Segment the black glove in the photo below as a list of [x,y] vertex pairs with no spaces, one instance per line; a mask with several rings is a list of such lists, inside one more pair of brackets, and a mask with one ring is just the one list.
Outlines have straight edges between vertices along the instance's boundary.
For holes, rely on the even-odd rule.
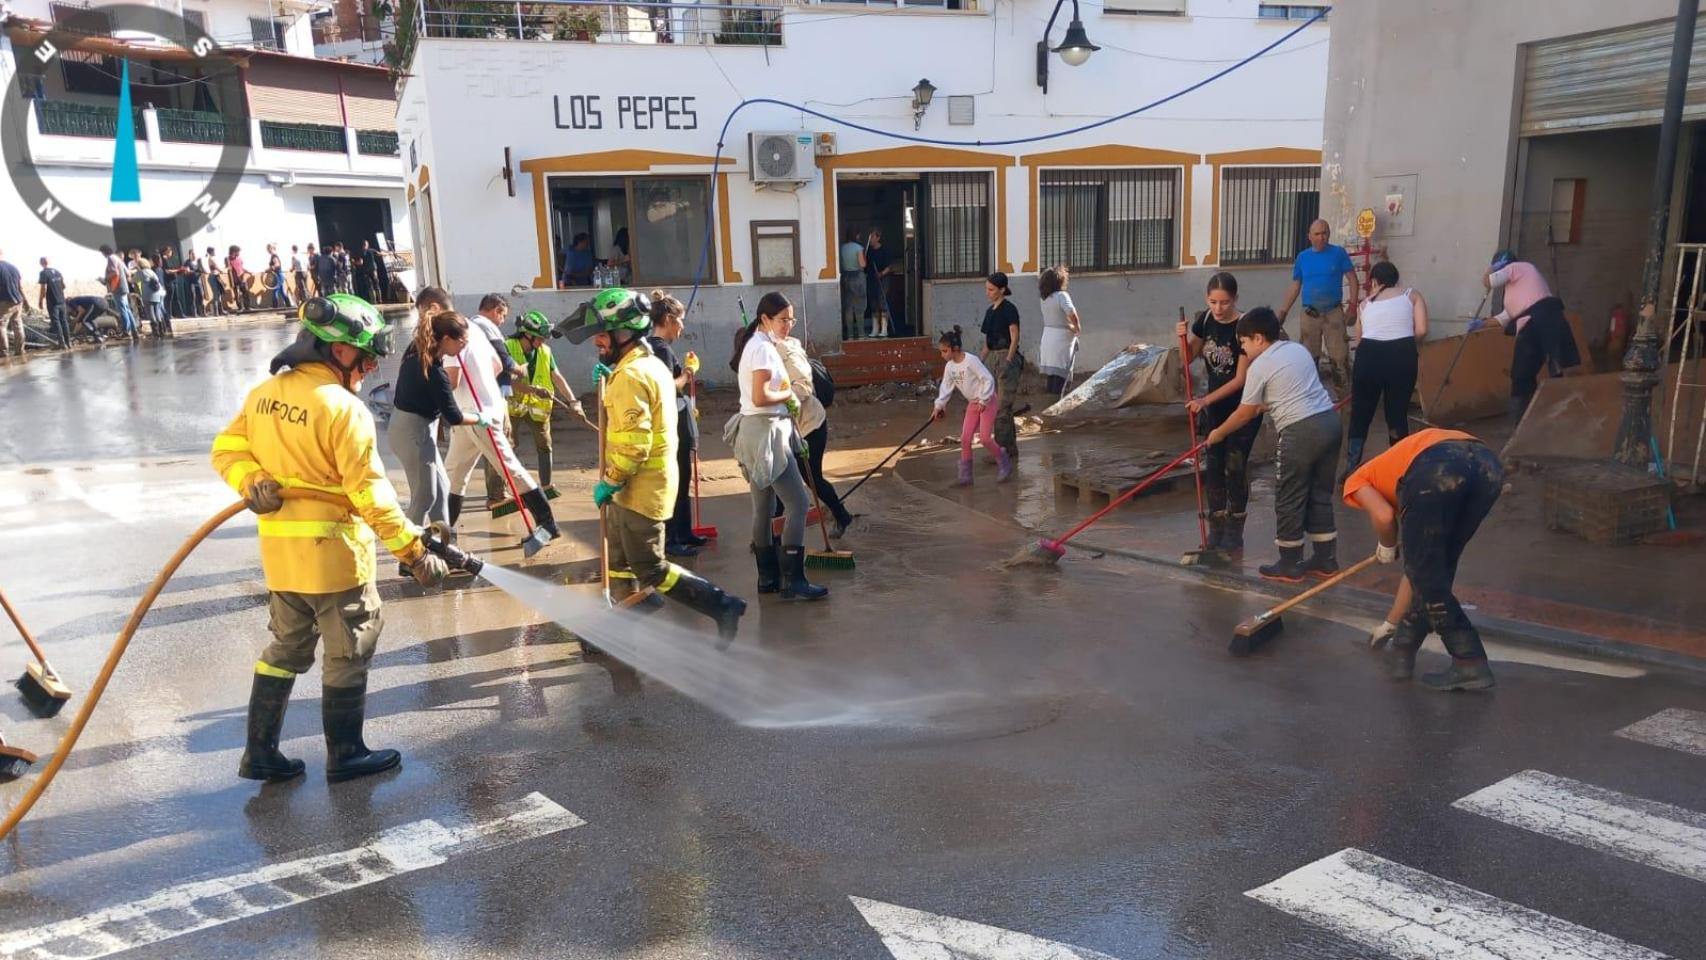
[[248,509],[257,514],[266,514],[275,512],[283,507],[280,483],[269,477],[263,477],[252,482],[245,487],[243,498]]

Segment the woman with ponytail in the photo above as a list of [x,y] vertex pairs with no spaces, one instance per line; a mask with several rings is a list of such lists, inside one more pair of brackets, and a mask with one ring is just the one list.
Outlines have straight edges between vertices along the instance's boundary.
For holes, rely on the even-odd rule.
[[442,359],[459,352],[467,340],[469,325],[460,314],[447,310],[429,311],[418,323],[410,344],[402,357],[387,434],[388,444],[405,470],[410,498],[405,513],[417,526],[436,521],[449,525],[449,478],[436,441],[436,421],[442,418],[448,425],[492,425],[489,415],[463,411],[457,402]]
[[[739,413],[728,421],[724,434],[749,485],[752,501],[751,547],[756,559],[759,594],[780,592],[783,599],[822,599],[829,591],[806,580],[804,537],[810,497],[796,458],[806,446],[794,420],[801,412],[777,344],[787,337],[796,320],[792,304],[779,292],[768,293],[759,301],[755,319],[737,330],[731,367],[736,370],[741,402]],[[771,536],[771,521],[778,496],[784,505],[786,516],[780,551]]]

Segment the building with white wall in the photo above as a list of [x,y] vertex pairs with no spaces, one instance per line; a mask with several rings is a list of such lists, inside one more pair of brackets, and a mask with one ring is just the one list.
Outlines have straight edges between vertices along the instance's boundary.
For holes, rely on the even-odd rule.
[[[320,5],[289,0],[172,0],[156,8],[184,17],[221,44],[217,52],[198,58],[181,37],[145,35],[115,21],[66,50],[41,71],[20,70],[19,54],[31,55],[56,24],[89,9],[83,5],[23,0],[10,4],[0,48],[0,81],[15,89],[6,101],[7,137],[16,139],[30,174],[50,192],[50,204],[111,227],[111,243],[120,248],[173,246],[176,250],[241,247],[250,269],[265,269],[265,244],[278,243],[287,255],[291,245],[387,240],[407,251],[411,234],[395,128],[395,86],[384,67],[315,59],[308,15]],[[44,219],[39,202],[24,204],[16,175],[9,190],[0,189],[0,248],[34,280],[30,267],[44,255],[62,270],[74,292],[96,289],[102,262],[90,242],[69,238]],[[128,69],[139,199],[114,201],[121,78]],[[210,178],[235,156],[240,169],[235,188],[211,217],[181,215],[209,189]]]
[[[1085,31],[1102,48],[1080,67],[1050,56],[1047,93],[1038,83],[1037,46],[1054,6],[1041,0],[938,0],[934,3],[737,5],[544,3],[515,5],[426,0],[416,9],[418,39],[400,95],[398,121],[421,268],[467,302],[496,289],[560,318],[589,294],[564,287],[563,248],[584,231],[600,259],[615,255],[625,231],[634,287],[666,287],[684,298],[700,279],[690,323],[710,371],[723,369],[739,308],[774,288],[794,298],[814,345],[831,348],[841,337],[837,248],[848,232],[883,227],[901,274],[886,290],[894,312],[913,333],[978,325],[984,305],[983,276],[998,269],[1012,275],[1031,357],[1040,329],[1034,274],[1056,261],[1073,267],[1072,291],[1086,323],[1081,366],[1099,364],[1136,339],[1169,340],[1179,306],[1198,306],[1210,271],[1235,269],[1249,305],[1279,299],[1317,201],[1328,26],[1321,20],[1224,77],[1136,117],[1056,137],[1181,91],[1286,38],[1324,5],[1233,0],[1112,0],[1082,7]],[[935,90],[921,110],[914,90],[926,78]],[[1050,40],[1059,44],[1070,13],[1063,13]]]

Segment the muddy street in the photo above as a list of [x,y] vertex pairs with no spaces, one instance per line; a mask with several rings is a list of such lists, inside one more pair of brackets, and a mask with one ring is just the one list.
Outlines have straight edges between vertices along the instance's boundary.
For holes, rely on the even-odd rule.
[[[1331,597],[1288,615],[1279,640],[1248,659],[1226,653],[1234,626],[1282,594],[1110,552],[1072,550],[1056,569],[999,565],[1061,519],[1049,466],[1081,436],[1145,448],[1166,443],[1168,431],[1021,433],[1019,482],[998,486],[981,458],[970,490],[953,490],[953,417],[851,500],[854,570],[812,572],[833,594],[812,605],[758,596],[745,539],[750,499],[709,414],[702,508],[720,539],[687,565],[752,604],[733,647],[720,653],[704,620],[675,607],[650,620],[599,613],[593,434],[559,421],[555,510],[566,537],[526,561],[517,516],[493,519],[471,494],[462,545],[537,582],[519,598],[472,577],[426,592],[380,555],[384,626],[370,681],[367,742],[403,752],[401,770],[345,784],[325,783],[318,667],[296,683],[281,747],[308,764],[307,778],[267,786],[236,778],[252,665],[270,637],[253,517],[245,512],[210,536],[163,591],[51,790],[0,850],[0,957],[349,958],[1021,957],[1350,958],[1370,955],[1369,939],[1403,927],[1412,957],[1487,938],[1478,956],[1702,957],[1706,920],[1697,909],[1706,849],[1706,687],[1697,673],[1539,649],[1489,629],[1496,691],[1450,696],[1382,679],[1363,642],[1378,613]],[[70,724],[130,608],[183,537],[234,497],[208,464],[208,444],[291,331],[267,326],[68,355],[0,371],[8,427],[0,444],[0,584],[77,695],[59,718],[33,719],[10,690],[0,701],[0,730],[44,757],[29,777],[0,786],[0,812],[16,803]],[[923,421],[928,400],[834,407],[828,474],[844,489]],[[1107,546],[1155,533],[1142,507],[1096,533]],[[587,653],[580,628],[631,646],[633,664]],[[21,670],[26,653],[6,626],[0,667]],[[1431,640],[1419,666],[1435,670],[1446,658]]]

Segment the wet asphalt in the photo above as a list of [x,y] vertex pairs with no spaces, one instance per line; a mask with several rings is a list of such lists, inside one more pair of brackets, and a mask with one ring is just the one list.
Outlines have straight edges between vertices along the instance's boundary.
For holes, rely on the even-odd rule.
[[[1456,810],[1452,802],[1523,770],[1539,770],[1696,811],[1706,810],[1706,758],[1618,738],[1615,731],[1671,707],[1706,712],[1701,678],[1616,665],[1495,662],[1500,687],[1490,694],[1445,696],[1381,680],[1357,643],[1370,618],[1327,605],[1287,619],[1280,641],[1247,660],[1225,653],[1234,625],[1267,604],[1154,566],[1074,554],[1057,569],[998,566],[1030,539],[1013,527],[961,510],[934,481],[881,477],[859,494],[855,571],[823,573],[833,596],[812,606],[756,597],[743,540],[748,501],[724,450],[708,450],[706,512],[724,538],[691,566],[754,602],[737,648],[766,652],[753,663],[803,665],[878,700],[886,682],[940,694],[942,703],[863,725],[756,730],[584,651],[565,629],[479,581],[430,594],[388,575],[385,631],[372,676],[368,742],[404,750],[400,772],[332,787],[323,781],[316,670],[299,681],[285,729],[285,750],[308,761],[307,779],[265,787],[235,778],[251,664],[268,637],[252,524],[230,523],[192,556],[148,617],[57,784],[0,851],[0,957],[8,936],[203,880],[360,845],[401,824],[478,819],[537,791],[585,824],[125,951],[134,957],[879,958],[892,956],[850,896],[982,923],[1121,958],[1345,958],[1382,955],[1243,895],[1348,846],[1674,957],[1706,957],[1701,882]],[[288,332],[258,327],[1,367],[0,584],[82,699],[124,617],[178,541],[230,498],[206,464],[205,448]],[[559,427],[559,513],[568,539],[522,565],[518,521],[472,512],[463,538],[495,561],[562,582],[596,572],[590,437]],[[72,717],[35,721],[12,695],[0,697],[0,728],[11,742],[48,754]],[[909,430],[843,442],[873,460]],[[5,630],[0,668],[21,668],[25,651]],[[112,952],[93,939],[63,946],[68,956]],[[0,810],[17,801],[23,783],[0,785]]]

